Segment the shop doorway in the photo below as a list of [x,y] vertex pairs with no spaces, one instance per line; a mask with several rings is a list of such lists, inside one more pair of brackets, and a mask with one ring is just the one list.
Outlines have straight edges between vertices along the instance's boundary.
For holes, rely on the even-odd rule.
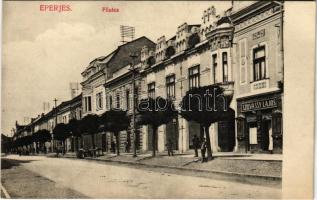
[[189,149],[194,149],[193,140],[194,136],[196,135],[200,140],[201,142],[204,136],[204,131],[202,127],[197,122],[193,121],[189,121],[188,123],[189,135]]
[[177,121],[179,120],[176,120],[172,121],[166,124],[166,143],[170,140],[172,141],[173,147],[174,150],[178,150],[178,142],[179,136],[178,125]]
[[270,140],[270,132],[272,131],[271,128],[271,120],[266,120],[262,121],[261,140],[261,148],[263,151],[267,151],[269,150]]
[[[148,150],[151,151],[152,151],[153,147],[152,143],[153,133],[154,135],[153,129],[149,124],[148,126]],[[158,151],[158,129],[156,133],[155,137],[156,135],[155,146],[155,150]]]
[[234,115],[232,120],[222,121],[218,122],[218,145],[220,148],[221,152],[231,152],[234,150],[235,142],[235,132]]

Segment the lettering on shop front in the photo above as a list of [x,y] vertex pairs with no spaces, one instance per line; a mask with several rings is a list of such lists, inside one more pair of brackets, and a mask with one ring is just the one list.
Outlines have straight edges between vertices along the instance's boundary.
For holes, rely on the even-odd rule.
[[260,110],[264,109],[277,107],[277,99],[275,98],[271,99],[269,99],[256,101],[243,103],[241,105],[241,111],[244,112],[252,111],[256,110]]

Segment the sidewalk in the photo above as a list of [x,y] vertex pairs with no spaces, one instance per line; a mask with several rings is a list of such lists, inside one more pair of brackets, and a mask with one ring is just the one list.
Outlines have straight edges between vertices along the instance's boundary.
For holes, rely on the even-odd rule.
[[[141,154],[133,158],[132,153],[123,153],[119,156],[111,153],[106,153],[102,156],[98,157],[88,157],[84,159],[98,161],[137,165],[141,165],[151,167],[176,169],[181,170],[189,170],[197,172],[205,172],[226,175],[233,176],[248,177],[281,181],[282,177],[282,155],[268,154],[242,154],[221,152],[213,154],[214,159],[205,163],[201,163],[201,159],[199,157],[195,157],[190,151],[183,154],[178,154],[169,157],[164,153],[158,153],[157,157],[152,157],[151,153]],[[61,158],[76,158],[76,153],[68,153],[64,155],[59,154]],[[50,157],[56,157],[56,154],[46,154]]]

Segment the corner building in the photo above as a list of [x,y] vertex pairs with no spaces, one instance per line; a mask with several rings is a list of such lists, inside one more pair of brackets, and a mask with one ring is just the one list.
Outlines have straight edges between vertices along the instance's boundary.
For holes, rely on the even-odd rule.
[[[226,93],[230,95],[234,95],[233,72],[231,64],[232,62],[232,41],[233,29],[227,16],[224,13],[222,16],[216,15],[216,10],[213,6],[204,11],[202,19],[202,24],[197,24],[191,25],[184,23],[177,27],[176,35],[167,40],[164,35],[158,39],[154,55],[149,55],[149,60],[152,58],[155,62],[144,68],[145,74],[145,80],[147,87],[147,95],[150,97],[161,97],[174,99],[174,103],[177,107],[188,90],[195,87],[217,84],[224,88]],[[166,150],[166,143],[170,138],[174,144],[174,149],[182,153],[194,148],[193,147],[192,140],[195,134],[202,139],[203,131],[199,124],[193,121],[188,121],[179,116],[171,122],[158,128],[156,149],[161,152]],[[228,121],[214,123],[209,128],[212,147],[214,152],[221,151],[233,151],[236,145],[235,130],[235,115]],[[152,146],[151,139],[153,132],[150,126],[144,126],[143,132],[146,139],[144,139],[144,150],[151,150]],[[230,107],[236,109],[235,100]]]

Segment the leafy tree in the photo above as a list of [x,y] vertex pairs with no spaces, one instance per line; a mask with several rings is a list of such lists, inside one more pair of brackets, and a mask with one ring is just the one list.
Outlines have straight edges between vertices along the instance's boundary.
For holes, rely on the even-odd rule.
[[44,129],[40,129],[38,135],[39,133],[39,137],[38,139],[41,146],[43,147],[45,146],[45,142],[47,142],[51,141],[52,137],[51,138],[51,134],[48,130]]
[[[73,136],[77,139],[76,140],[75,144],[78,146],[78,139],[81,138],[81,142],[82,143],[83,139],[82,141],[82,135],[80,127],[80,121],[76,119],[71,119],[67,125],[70,132],[71,132],[72,136]],[[81,148],[83,145],[81,144]],[[74,148],[77,149],[78,151],[78,148]]]
[[48,130],[44,129],[43,129],[39,131],[39,142],[43,143],[48,142],[51,140],[51,134]]
[[58,124],[57,124],[53,130],[54,139],[55,139],[62,142],[63,146],[63,153],[65,153],[66,148],[65,144],[65,140],[69,137],[71,136],[71,135],[68,128],[66,124],[62,123]]
[[157,131],[158,127],[163,124],[167,124],[169,122],[176,116],[177,116],[177,112],[172,101],[170,100],[165,99],[161,97],[157,97],[156,99],[150,98],[145,99],[141,99],[139,104],[137,108],[139,115],[137,122],[140,125],[149,125],[151,126],[153,130],[152,143],[152,156],[156,156],[156,149],[157,137],[156,139]]
[[209,130],[210,125],[213,123],[230,119],[235,112],[229,107],[232,97],[224,95],[224,89],[217,85],[209,85],[211,86],[206,86],[192,89],[188,91],[181,101],[181,108],[180,115],[188,121],[194,121],[200,124],[203,128],[205,133],[207,148],[207,155],[208,159],[212,159],[212,154],[210,141]]
[[120,131],[127,130],[130,124],[130,119],[127,115],[127,112],[122,110],[115,109],[111,109],[111,110],[105,112],[101,117],[101,122],[104,126],[104,130],[111,132],[113,132],[116,138],[116,145],[117,155],[120,155]]
[[85,133],[91,135],[93,148],[95,148],[95,142],[94,137],[97,132],[98,132],[99,128],[99,119],[98,115],[92,114],[88,114],[90,115],[86,115],[81,121],[80,130],[81,128],[82,133]]

